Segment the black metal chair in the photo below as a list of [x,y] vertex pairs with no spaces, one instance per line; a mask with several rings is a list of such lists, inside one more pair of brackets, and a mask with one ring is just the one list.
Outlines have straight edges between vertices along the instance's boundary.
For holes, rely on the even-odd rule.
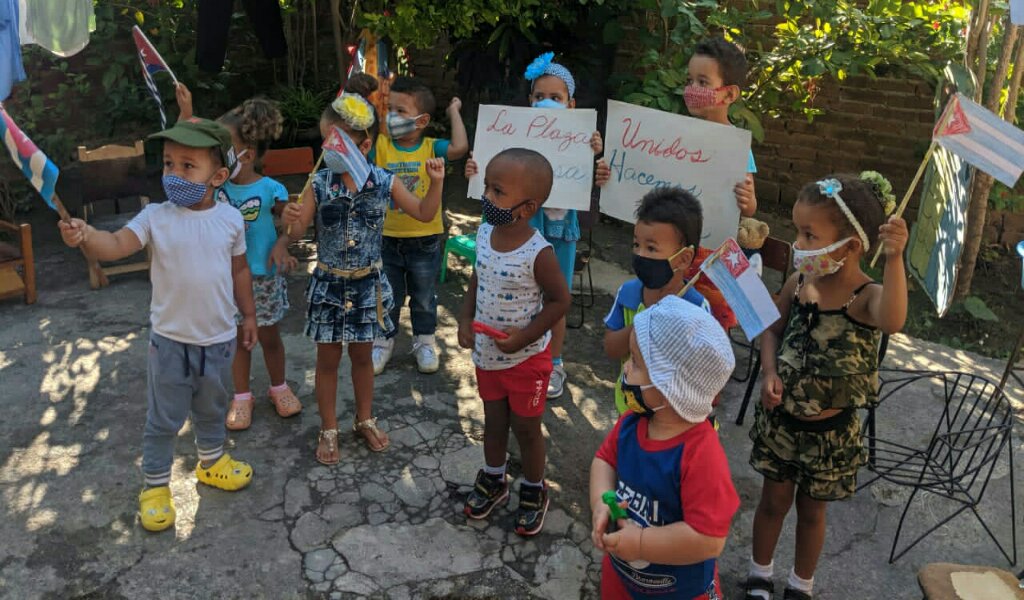
[[[886,439],[876,434],[876,409],[869,410],[865,425],[865,442],[869,449],[869,469],[875,476],[858,486],[861,490],[880,480],[910,488],[911,492],[901,513],[891,548],[889,562],[894,562],[929,535],[962,513],[970,510],[1010,564],[1016,564],[1017,556],[1015,491],[1011,437],[1013,413],[1009,400],[997,385],[979,376],[960,372],[935,372],[886,370],[879,404],[901,393],[905,394],[912,386],[931,386],[927,393],[941,390],[943,395],[942,410],[927,442],[915,445],[912,433],[921,429],[909,429],[895,433],[896,439]],[[999,457],[1002,451],[1007,451],[1009,466],[1011,549],[1009,553],[977,509],[987,490]],[[921,492],[929,492],[960,506],[897,552],[898,545],[910,508]]]
[[593,250],[593,233],[594,227],[600,217],[599,207],[600,193],[596,185],[591,196],[590,211],[578,211],[579,225],[582,233],[581,239],[577,246],[573,274],[574,282],[572,294],[572,307],[579,309],[578,320],[567,314],[567,328],[578,329],[584,324],[586,310],[593,307],[595,303],[595,296],[590,262]]
[[[777,271],[781,276],[780,291],[789,275],[791,265],[791,245],[785,241],[771,237],[767,237],[760,251],[764,271]],[[760,366],[759,345],[756,340],[749,341],[738,326],[729,331],[730,340],[734,346],[746,349],[747,353],[742,377],[734,372],[731,377],[735,382],[747,382],[752,378],[756,379],[756,375]],[[742,425],[742,418],[737,422]],[[737,334],[743,337],[737,339]],[[745,399],[750,397],[745,395]]]

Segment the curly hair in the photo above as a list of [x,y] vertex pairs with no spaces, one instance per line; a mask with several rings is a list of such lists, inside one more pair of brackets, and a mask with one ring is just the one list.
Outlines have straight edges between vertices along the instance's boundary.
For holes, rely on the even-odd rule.
[[[848,174],[830,174],[823,179],[837,179],[843,187],[839,195],[862,227],[868,238],[871,247],[876,247],[880,226],[887,220],[883,206],[884,200],[881,196],[879,188],[875,183],[862,179],[859,175]],[[828,207],[831,219],[844,237],[858,237],[857,231],[832,197],[822,194],[816,181],[804,186],[798,194],[797,202],[803,202],[810,205]]]
[[655,188],[646,194],[640,201],[635,213],[636,221],[648,223],[663,223],[671,225],[677,230],[682,246],[699,246],[701,242],[703,223],[703,212],[699,201],[689,192],[677,186]]
[[[356,73],[351,76],[346,83],[343,91],[361,96],[373,107],[370,97],[379,87],[377,79],[370,75],[363,73]],[[378,119],[374,118],[374,123],[364,132],[353,132],[352,139],[358,145],[368,138],[374,140],[378,137],[379,126]],[[321,116],[322,120],[334,126],[344,123],[342,117],[328,104]]]
[[283,128],[283,118],[275,102],[263,97],[257,97],[245,101],[218,119],[221,124],[231,129],[243,144],[255,148],[255,165],[257,169],[261,169],[261,159],[269,148],[270,144],[281,135]]

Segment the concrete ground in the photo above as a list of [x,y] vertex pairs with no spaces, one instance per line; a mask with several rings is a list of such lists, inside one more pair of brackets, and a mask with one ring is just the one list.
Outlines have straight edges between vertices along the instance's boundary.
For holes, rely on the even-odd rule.
[[[489,521],[468,523],[461,513],[462,500],[481,461],[482,415],[468,352],[456,347],[454,318],[469,271],[454,258],[448,283],[440,287],[441,373],[417,374],[411,355],[407,317],[392,365],[377,379],[375,409],[394,444],[386,453],[371,454],[353,436],[342,437],[340,466],[322,467],[312,457],[318,422],[313,394],[314,346],[301,335],[305,307],[302,272],[289,276],[292,309],[282,326],[288,357],[288,379],[306,407],[299,417],[281,420],[266,401],[258,402],[251,430],[231,435],[231,452],[255,466],[254,483],[245,491],[229,493],[198,485],[192,471],[196,455],[187,426],[181,433],[172,484],[179,519],[174,529],[156,535],[141,530],[136,518],[141,434],[145,416],[145,361],[150,287],[144,273],[116,278],[108,289],[90,292],[80,255],[60,245],[48,215],[34,215],[41,300],[33,307],[11,300],[0,303],[0,386],[8,416],[0,421],[0,596],[6,598],[515,598],[596,598],[600,557],[589,541],[587,478],[591,456],[614,421],[611,386],[618,367],[601,353],[601,318],[611,303],[610,293],[627,275],[628,232],[615,225],[599,225],[594,270],[598,304],[585,315],[583,328],[570,331],[565,359],[571,380],[565,397],[550,403],[546,419],[552,504],[543,534],[526,541],[508,533],[512,510],[498,510]],[[907,491],[879,484],[829,508],[828,536],[815,584],[819,599],[920,598],[914,574],[926,562],[947,561],[1008,566],[970,512],[960,516],[890,566],[887,554]],[[722,440],[742,502],[719,566],[727,598],[738,597],[737,580],[745,575],[761,479],[747,464],[750,447],[746,427],[732,424],[745,386],[730,382],[720,411]],[[908,389],[879,411],[880,430],[920,444],[928,438],[939,416],[941,395],[933,389]],[[1002,368],[995,361],[897,335],[886,365],[960,370],[995,376]],[[1009,538],[1009,463],[1002,453],[980,512],[1003,540]],[[951,504],[926,494],[916,500],[906,525],[913,533]],[[789,515],[776,556],[778,589],[792,563],[794,516]],[[343,365],[338,413],[343,424],[354,412],[347,365]],[[254,390],[265,390],[268,382],[257,351]],[[453,214],[454,229],[475,227],[471,218]],[[1017,466],[1024,462],[1024,444],[1011,441]],[[1019,415],[1024,392],[1011,388]],[[515,450],[511,470],[519,474]]]

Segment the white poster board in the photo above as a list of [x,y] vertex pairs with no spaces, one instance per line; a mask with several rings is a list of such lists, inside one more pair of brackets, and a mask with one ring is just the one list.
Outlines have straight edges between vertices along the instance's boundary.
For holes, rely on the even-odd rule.
[[750,131],[616,101],[609,100],[604,156],[611,169],[611,177],[601,193],[601,212],[622,220],[633,222],[636,208],[641,198],[655,187],[679,186],[691,192],[701,203],[703,211],[702,247],[715,248],[737,233],[739,210],[736,204],[734,186],[745,179],[748,170],[751,139]]
[[487,163],[496,155],[505,149],[519,147],[537,151],[549,160],[554,172],[553,189],[544,207],[551,208],[589,210],[595,159],[589,142],[596,128],[597,112],[591,109],[543,109],[480,104],[474,143],[473,155],[480,172],[469,181],[469,197],[480,198],[484,189],[483,181]]

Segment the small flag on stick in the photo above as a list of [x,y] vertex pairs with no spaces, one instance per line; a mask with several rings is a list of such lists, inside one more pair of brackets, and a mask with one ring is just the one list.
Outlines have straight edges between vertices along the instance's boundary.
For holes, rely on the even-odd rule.
[[749,340],[753,340],[780,318],[780,314],[769,292],[755,270],[734,239],[729,238],[719,249],[701,264],[701,272],[709,278],[720,291],[735,314],[743,331]]
[[133,39],[136,45],[142,69],[143,76],[147,87],[151,95],[157,103],[160,112],[162,128],[166,128],[166,116],[161,98],[153,77],[156,73],[167,72],[176,86],[178,82],[173,73],[156,49],[138,26],[134,26],[132,32]]
[[[324,160],[333,170],[346,172],[352,177],[356,190],[361,190],[370,175],[370,166],[366,158],[352,139],[338,127],[333,127],[322,147],[325,154]],[[337,165],[331,165],[335,161],[339,161]]]
[[54,200],[55,194],[55,187],[59,174],[59,169],[20,129],[14,122],[4,108],[0,105],[0,136],[15,163],[51,209],[58,210]]
[[1013,187],[1024,170],[1024,132],[958,92],[950,100],[932,138],[940,145],[1009,187]]

